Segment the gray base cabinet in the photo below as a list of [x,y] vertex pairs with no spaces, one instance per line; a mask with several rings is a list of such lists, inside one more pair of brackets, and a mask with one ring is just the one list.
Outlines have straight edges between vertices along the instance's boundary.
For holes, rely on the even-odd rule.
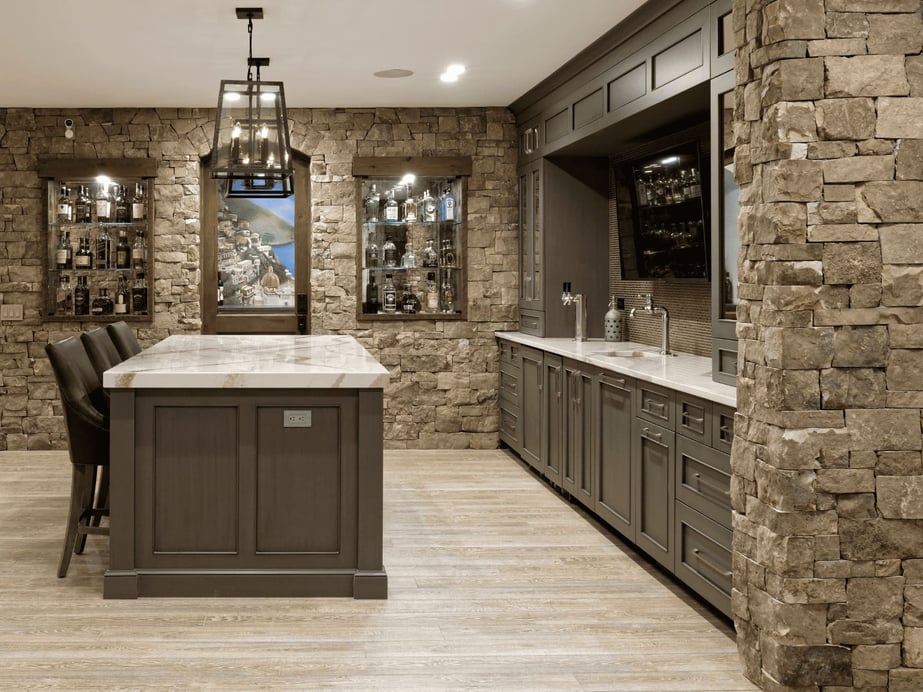
[[730,450],[733,439],[734,410],[684,393],[501,339],[501,438],[550,483],[593,513],[722,612],[730,616],[731,549]]

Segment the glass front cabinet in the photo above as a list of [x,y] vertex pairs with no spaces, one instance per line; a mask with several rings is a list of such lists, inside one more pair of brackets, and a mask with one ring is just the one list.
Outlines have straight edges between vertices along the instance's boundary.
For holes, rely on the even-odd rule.
[[470,159],[435,157],[356,158],[352,167],[357,180],[358,223],[357,314],[359,320],[420,319],[466,319],[466,243],[465,222],[467,178],[470,174]]
[[157,171],[153,160],[60,160],[44,161],[40,168],[40,176],[47,179],[47,228],[45,274],[45,313],[50,319],[66,321],[151,321],[153,316],[153,219],[152,180]]

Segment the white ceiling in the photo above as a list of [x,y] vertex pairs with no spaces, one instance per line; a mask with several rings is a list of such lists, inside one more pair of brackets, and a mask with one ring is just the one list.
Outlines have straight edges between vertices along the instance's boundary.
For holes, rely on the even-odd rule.
[[[272,58],[261,74],[264,80],[283,81],[288,107],[457,106],[507,106],[644,3],[635,0],[0,0],[3,39],[0,43],[0,107],[215,107],[220,80],[245,78],[248,41],[246,21],[236,19],[235,7],[262,7],[266,18],[254,22],[253,56]],[[449,63],[467,64],[468,71],[456,84],[441,83],[439,75]],[[373,78],[375,70],[409,68],[415,75],[402,79]]]

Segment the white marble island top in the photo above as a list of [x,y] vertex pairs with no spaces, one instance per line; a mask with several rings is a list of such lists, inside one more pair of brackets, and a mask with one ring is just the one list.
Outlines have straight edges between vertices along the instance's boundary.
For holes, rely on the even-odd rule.
[[352,336],[331,335],[173,335],[105,372],[103,378],[104,387],[114,389],[157,388],[198,388],[207,389],[252,388],[287,389],[300,388],[324,389],[339,388],[383,388],[389,379],[389,372]]
[[731,407],[736,407],[736,388],[712,381],[711,359],[681,352],[673,356],[660,356],[657,348],[632,342],[609,342],[594,339],[584,342],[577,342],[572,339],[536,337],[518,332],[495,332],[497,337],[633,377]]

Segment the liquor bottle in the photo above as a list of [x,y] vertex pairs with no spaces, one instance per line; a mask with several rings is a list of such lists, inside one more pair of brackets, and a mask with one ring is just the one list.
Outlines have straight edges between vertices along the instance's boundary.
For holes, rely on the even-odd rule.
[[379,222],[379,213],[381,202],[381,196],[377,189],[376,184],[372,184],[371,188],[364,201],[365,211],[365,220],[368,222]]
[[91,312],[94,316],[107,315],[113,314],[113,301],[108,295],[108,289],[104,287],[99,289],[97,298],[92,301]]
[[131,259],[132,249],[127,240],[127,232],[123,229],[119,229],[118,242],[115,251],[115,268],[120,269],[127,269],[131,267]]
[[404,314],[416,314],[420,309],[420,302],[416,295],[412,291],[408,283],[407,285],[405,285],[403,294],[401,300],[401,309]]
[[147,243],[145,237],[143,228],[138,228],[131,249],[131,262],[134,269],[139,270],[143,270],[147,260]]
[[74,315],[89,315],[90,303],[89,289],[87,285],[87,276],[79,276],[77,279],[77,284],[74,290]]
[[131,221],[131,208],[127,199],[127,191],[124,185],[115,185],[113,189],[114,193],[113,197],[114,217],[115,222],[120,223],[127,223]]
[[450,188],[446,188],[440,199],[439,208],[439,217],[441,221],[455,221],[456,217],[456,200]]
[[456,263],[456,258],[454,249],[451,238],[445,238],[442,243],[442,265],[446,267],[454,267]]
[[687,170],[683,169],[680,173],[679,179],[680,183],[682,199],[687,200],[691,198],[691,182],[689,174]]
[[71,285],[69,276],[63,277],[64,283],[64,295],[63,314],[70,315],[74,314],[74,295],[73,288]]
[[427,279],[424,292],[425,298],[426,312],[438,312],[440,305],[440,296],[438,286],[435,280],[435,273],[430,271],[427,275]]
[[95,269],[106,269],[110,268],[112,252],[112,242],[111,237],[106,227],[101,227],[96,235],[95,252]]
[[690,168],[690,196],[693,198],[701,197],[701,182],[700,182],[698,169],[694,168]]
[[[217,302],[218,306],[222,306],[224,303],[224,281],[223,276],[221,271],[219,271],[217,277]],[[139,275],[143,277],[143,273]]]
[[66,314],[66,298],[69,285],[69,277],[62,275],[59,280],[59,284],[55,293],[55,315]]
[[92,223],[92,212],[93,206],[87,186],[80,184],[75,204],[75,222],[80,223]]
[[374,314],[378,312],[380,308],[379,295],[379,288],[376,282],[376,278],[374,272],[369,272],[369,278],[366,287],[366,314]]
[[425,268],[436,268],[438,265],[438,254],[434,246],[434,239],[428,239],[427,244],[422,253],[422,266]]
[[65,231],[61,237],[61,241],[56,250],[55,255],[55,259],[56,267],[60,270],[73,269],[73,249],[71,244],[69,231]]
[[367,268],[378,267],[380,262],[379,248],[374,239],[374,232],[370,231],[369,233],[365,251],[365,264]]
[[131,301],[131,297],[126,277],[121,273],[118,278],[118,285],[116,291],[116,296],[114,304],[114,313],[122,315],[128,313]]
[[78,249],[74,257],[74,268],[80,270],[88,270],[92,268],[92,254],[89,248],[89,239],[85,238],[80,238]]
[[111,200],[108,183],[100,183],[97,188],[96,199],[96,221],[102,223],[109,223],[111,214]]
[[391,274],[386,274],[383,290],[383,301],[382,310],[386,313],[397,313],[397,294]]
[[[131,312],[134,314],[146,314],[148,310],[148,291],[143,272],[139,272],[136,276],[135,286],[131,290]],[[220,305],[223,303],[223,284],[219,282],[221,289],[219,292]]]
[[72,223],[74,216],[74,206],[70,196],[70,190],[65,183],[61,183],[57,206],[57,219],[58,223]]
[[437,220],[437,204],[435,199],[430,195],[429,190],[426,190],[421,201],[421,210],[420,212],[423,222],[433,222]]
[[390,237],[388,237],[383,244],[382,249],[383,260],[384,266],[391,267],[398,266],[398,258],[396,245]]
[[417,262],[415,253],[413,251],[412,246],[408,243],[406,247],[406,250],[401,260],[401,266],[405,268],[412,269],[417,268]]
[[399,207],[394,197],[394,190],[388,192],[388,198],[385,205],[384,216],[384,220],[387,222],[395,222],[399,221]]
[[407,198],[403,204],[403,218],[406,223],[415,223],[418,219],[418,205],[413,197],[409,187],[408,188],[408,194]]
[[146,216],[146,204],[144,198],[144,186],[140,183],[135,183],[134,193],[131,200],[131,220],[136,223],[143,222]]
[[443,282],[441,290],[441,307],[443,312],[454,312],[455,304],[455,292],[450,279],[447,275]]

